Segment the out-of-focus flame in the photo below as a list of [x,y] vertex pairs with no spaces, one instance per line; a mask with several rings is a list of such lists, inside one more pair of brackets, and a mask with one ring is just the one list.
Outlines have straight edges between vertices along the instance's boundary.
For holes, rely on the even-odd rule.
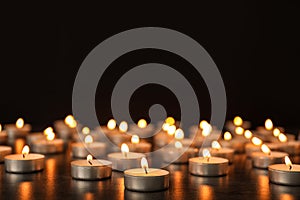
[[206,125],[206,122],[203,126],[202,132],[202,136],[206,137],[211,134],[212,130],[212,126],[211,125],[207,123]]
[[177,149],[181,149],[183,146],[181,142],[177,141],[175,143],[175,148]]
[[199,125],[200,129],[205,129],[203,128],[209,124],[206,120],[202,120]]
[[148,172],[148,167],[149,169],[148,165],[148,162],[146,158],[144,156],[141,160],[141,166],[145,171],[146,175]]
[[182,140],[184,137],[184,133],[182,129],[178,128],[175,132],[175,136],[174,134],[175,139],[180,140]]
[[263,153],[270,155],[271,154],[271,150],[270,149],[266,144],[262,144],[261,149]]
[[125,158],[126,156],[127,158],[127,154],[129,153],[129,148],[127,144],[123,143],[121,146],[121,151]]
[[217,150],[221,149],[221,146],[219,142],[217,141],[213,141],[211,145],[212,148]]
[[245,130],[241,127],[236,127],[235,129],[235,133],[238,135],[243,135],[244,131]]
[[19,128],[23,128],[24,124],[24,120],[21,118],[19,118],[16,122],[16,127]]
[[287,167],[288,165],[290,171],[292,168],[292,163],[288,156],[285,156],[285,163]]
[[88,127],[84,127],[82,130],[82,133],[86,135],[88,135],[90,133],[90,129]]
[[170,125],[174,125],[175,123],[175,119],[173,117],[169,117],[165,120],[165,124],[166,123]]
[[131,139],[131,143],[134,144],[138,144],[140,141],[140,139],[138,135],[132,135]]
[[112,130],[116,128],[116,120],[112,119],[110,119],[107,124],[107,128],[110,130]]
[[278,137],[279,141],[282,142],[287,142],[287,138],[288,139],[286,135],[282,133],[280,133]]
[[122,132],[126,132],[128,129],[128,125],[126,121],[122,121],[119,126],[119,130]]
[[237,116],[236,116],[233,121],[234,125],[237,126],[241,126],[243,123],[243,121],[241,117]]
[[25,145],[22,150],[22,153],[24,159],[27,155],[28,155],[30,150],[28,145]]
[[228,141],[232,139],[232,137],[231,133],[227,131],[227,132],[224,133],[224,140]]
[[141,119],[137,122],[139,123],[137,124],[139,128],[146,128],[147,126],[147,121],[145,119]]
[[258,146],[262,144],[262,140],[261,139],[257,137],[253,137],[251,140],[251,141],[254,145]]
[[277,128],[276,127],[273,131],[273,135],[276,137],[278,137],[280,133],[280,130]]
[[170,125],[172,126],[169,126],[167,131],[168,135],[172,136],[173,135],[174,135],[176,130],[176,126],[174,125]]
[[273,123],[271,119],[267,119],[265,122],[265,128],[268,130],[272,130],[273,128]]
[[93,143],[93,137],[91,135],[87,135],[84,140],[85,143],[88,144]]
[[250,139],[253,135],[251,131],[249,130],[245,130],[244,135],[245,138]]

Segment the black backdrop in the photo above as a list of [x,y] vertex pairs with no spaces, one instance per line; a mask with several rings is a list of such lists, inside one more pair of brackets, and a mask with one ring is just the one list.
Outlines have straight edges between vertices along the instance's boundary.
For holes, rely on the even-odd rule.
[[[45,127],[49,125],[56,119],[62,118],[71,113],[72,89],[77,71],[86,55],[103,40],[115,34],[132,28],[150,26],[164,27],[176,30],[188,35],[199,42],[209,53],[219,68],[225,84],[228,102],[227,109],[227,119],[232,119],[235,115],[239,115],[248,120],[252,121],[254,126],[263,124],[265,117],[271,117],[277,125],[298,128],[300,111],[298,89],[299,75],[298,71],[299,65],[298,57],[299,51],[299,7],[291,1],[281,1],[277,3],[270,1],[259,2],[251,1],[232,1],[224,3],[177,4],[173,2],[165,5],[157,2],[133,3],[124,5],[117,3],[113,5],[85,3],[85,5],[72,3],[46,5],[28,4],[3,5],[1,15],[1,71],[0,82],[1,88],[0,111],[0,123],[7,123],[15,121],[18,117],[22,116],[36,127]],[[167,64],[179,70],[188,77],[193,86],[197,91],[200,102],[201,118],[208,118],[210,114],[210,101],[205,85],[199,76],[195,77],[192,70],[181,70],[188,64],[174,56],[164,52],[149,50],[143,50],[121,57],[107,73],[106,79],[99,83],[98,91],[104,92],[99,99],[98,92],[96,96],[98,114],[101,123],[105,123],[110,117],[109,101],[112,84],[117,81],[119,75],[134,65],[153,60]],[[166,99],[173,99],[173,94],[165,88],[153,84],[140,89],[135,93],[130,106],[133,118],[146,117],[149,105],[156,103],[166,104]],[[179,116],[180,112],[176,99],[168,102],[167,112],[171,115]]]

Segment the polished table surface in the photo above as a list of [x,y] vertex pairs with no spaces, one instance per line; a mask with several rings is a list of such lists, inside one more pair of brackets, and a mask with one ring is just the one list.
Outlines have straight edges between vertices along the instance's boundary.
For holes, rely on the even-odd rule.
[[[12,200],[17,199],[23,200],[32,199],[109,199],[111,200],[132,199],[203,199],[207,200],[214,199],[259,199],[263,200],[276,199],[293,200],[300,199],[300,187],[294,187],[278,185],[269,183],[268,175],[268,171],[252,168],[251,161],[243,154],[235,154],[234,163],[230,166],[229,175],[221,177],[200,177],[189,174],[188,169],[188,165],[169,165],[166,169],[170,171],[170,185],[169,189],[161,192],[145,193],[136,192],[125,190],[124,183],[123,173],[113,171],[111,178],[99,181],[87,181],[75,180],[71,178],[70,165],[72,158],[70,155],[70,144],[64,154],[46,155],[45,168],[42,172],[27,174],[15,174],[5,172],[4,163],[0,164],[0,199],[8,199]],[[15,152],[20,152],[24,144],[24,140],[18,139],[13,145]],[[291,157],[295,163],[299,163],[299,157]]]

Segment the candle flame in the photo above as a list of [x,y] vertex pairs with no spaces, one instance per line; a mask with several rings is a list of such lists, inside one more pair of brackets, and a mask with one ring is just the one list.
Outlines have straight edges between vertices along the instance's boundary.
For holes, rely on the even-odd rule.
[[203,149],[202,153],[203,157],[207,159],[207,161],[208,163],[211,156],[210,151],[207,149]]
[[244,137],[248,139],[250,139],[252,136],[253,135],[251,131],[250,130],[246,130],[244,133]]
[[280,133],[280,130],[277,128],[276,127],[273,131],[273,135],[276,137],[278,137]]
[[245,130],[241,127],[236,127],[235,129],[235,133],[238,135],[243,135],[244,131]]
[[2,125],[0,123],[0,133],[2,130]]
[[110,130],[112,130],[116,128],[116,120],[112,119],[110,119],[107,124],[107,128]]
[[243,123],[243,121],[241,117],[237,116],[236,116],[233,121],[234,125],[237,126],[241,126]]
[[167,131],[168,135],[172,136],[173,135],[174,135],[176,130],[176,126],[174,125],[170,125],[172,126],[169,126]]
[[290,171],[292,168],[292,163],[288,156],[285,156],[285,163],[287,167],[288,165]]
[[127,158],[127,154],[129,153],[129,148],[127,144],[123,143],[121,146],[121,151],[125,158],[126,156]]
[[175,119],[173,117],[169,117],[165,120],[165,124],[166,123],[170,125],[174,125],[175,123]]
[[82,130],[82,132],[84,135],[88,135],[90,133],[90,129],[88,127],[84,127]]
[[16,127],[19,128],[23,128],[24,124],[24,120],[21,118],[19,118],[16,122]]
[[175,132],[175,136],[174,134],[175,139],[180,140],[182,140],[184,137],[184,133],[182,129],[178,128]]
[[219,142],[217,141],[213,141],[211,145],[212,148],[217,150],[221,149],[221,146]]
[[137,122],[139,123],[137,124],[139,128],[146,128],[147,126],[147,121],[145,119],[141,119]]
[[282,133],[280,133],[278,137],[279,141],[282,142],[287,142],[287,138],[288,139],[286,135]]
[[138,135],[132,135],[131,139],[131,143],[134,144],[138,144],[140,141],[140,139]]
[[54,131],[53,133],[53,128],[51,127],[49,127],[44,130],[44,135],[45,135],[47,140],[50,141],[54,140],[55,136]]
[[119,126],[119,130],[122,132],[126,132],[128,129],[128,125],[126,121],[122,121]]
[[183,146],[181,142],[177,141],[175,143],[175,148],[177,149],[181,149]]
[[258,146],[262,144],[262,140],[261,139],[257,137],[253,137],[251,140],[254,145]]
[[265,128],[268,130],[272,130],[273,128],[273,123],[271,119],[267,119],[265,122]]
[[227,131],[227,132],[224,133],[224,140],[228,141],[232,139],[232,137],[231,133]]
[[200,129],[204,129],[205,125],[206,126],[210,124],[205,120],[202,120],[199,125]]
[[168,131],[168,129],[170,125],[168,123],[164,123],[162,126],[162,128],[164,131]]
[[93,137],[91,135],[87,135],[84,140],[85,143],[88,144],[93,143]]
[[261,149],[263,153],[270,155],[271,154],[271,150],[270,149],[266,144],[262,144]]
[[211,134],[212,128],[212,126],[211,125],[207,123],[208,124],[204,124],[203,127],[202,132],[202,136],[206,137]]
[[148,174],[148,163],[146,158],[144,156],[141,160],[141,166],[145,171],[146,174]]
[[24,159],[27,155],[28,155],[30,150],[28,145],[25,145],[22,150],[22,153]]
[[77,123],[75,119],[72,115],[68,115],[65,119],[64,121],[66,125],[67,125],[71,128],[75,128],[77,125]]
[[89,154],[87,157],[87,161],[91,166],[92,164],[92,162],[91,162],[93,159],[92,155]]

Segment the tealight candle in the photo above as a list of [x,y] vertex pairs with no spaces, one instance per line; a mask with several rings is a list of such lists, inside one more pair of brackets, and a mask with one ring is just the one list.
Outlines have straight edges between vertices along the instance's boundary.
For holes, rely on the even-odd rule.
[[116,121],[113,119],[112,119],[108,121],[107,126],[108,127],[101,127],[101,129],[109,140],[114,144],[117,146],[119,146],[123,143],[125,143],[130,142],[131,136],[127,134],[126,134],[128,127],[128,126],[127,122],[124,121],[120,123],[119,128],[118,130],[116,127]]
[[144,119],[140,119],[137,124],[138,125],[132,124],[131,124],[129,128],[130,132],[131,132],[137,135],[142,138],[149,138],[153,135],[154,129],[153,125],[151,124],[147,124],[147,121]]
[[0,123],[0,144],[4,144],[7,143],[7,136],[8,138],[6,131],[2,131],[2,126]]
[[121,146],[121,152],[112,153],[108,154],[108,160],[112,162],[112,166],[113,170],[121,171],[125,171],[124,170],[138,167],[143,156],[144,158],[145,156],[145,155],[141,153],[137,153],[129,152],[129,148],[127,144],[123,143]]
[[13,149],[9,146],[0,146],[0,162],[3,162],[4,161],[4,157],[10,154],[11,154],[12,150]]
[[202,155],[203,153],[203,157],[199,157],[191,158],[189,160],[189,171],[192,175],[205,176],[219,176],[226,175],[228,172],[228,167],[229,163],[228,159],[217,157],[211,157],[210,153],[208,149],[204,149]]
[[93,157],[90,155],[88,155],[86,160],[80,160],[72,161],[71,164],[71,175],[74,179],[87,180],[96,180],[103,179],[111,177],[112,171],[112,164],[110,161],[104,160],[93,160]]
[[46,140],[42,140],[34,141],[32,144],[32,151],[38,153],[49,154],[56,153],[60,153],[64,151],[64,141],[61,139],[55,139],[55,133],[54,133],[52,128],[50,127],[48,127],[48,128],[44,130],[44,135],[46,136]]
[[132,135],[131,139],[131,143],[129,145],[129,149],[131,152],[146,153],[150,152],[151,150],[152,145],[150,143],[146,142],[140,142],[140,139],[138,135]]
[[20,138],[24,138],[31,130],[31,125],[29,124],[24,124],[24,120],[21,118],[19,118],[16,122],[16,124],[9,124],[5,125],[5,129],[8,136],[8,139]]
[[287,185],[300,185],[300,165],[292,164],[292,163],[287,155],[285,158],[285,164],[277,164],[271,165],[268,167],[269,173],[269,178],[270,182],[278,184]]
[[280,146],[279,149],[281,151],[283,151],[289,154],[290,155],[299,155],[300,153],[300,141],[290,141],[288,142],[287,142]]
[[46,136],[42,134],[44,133],[38,132],[36,133],[31,133],[26,136],[26,142],[28,145],[32,145],[32,143],[37,141],[47,139],[44,137]]
[[176,141],[172,147],[166,147],[163,151],[163,159],[165,163],[183,164],[188,163],[189,158],[195,157],[198,151],[198,149],[194,148],[183,147],[182,143],[180,141]]
[[93,138],[91,135],[87,135],[84,140],[84,143],[80,142],[74,143],[72,145],[72,155],[73,157],[84,158],[91,154],[94,156],[92,157],[100,158],[105,156],[106,154],[106,144],[101,142],[93,142]]
[[75,119],[72,115],[68,115],[64,120],[58,120],[54,122],[54,128],[56,132],[58,135],[58,137],[64,140],[69,140],[73,138],[73,135],[77,133],[77,129],[76,129],[78,125],[76,120]]
[[27,173],[31,172],[40,171],[44,169],[44,164],[45,156],[40,154],[37,154],[29,153],[29,148],[27,145],[23,147],[22,154],[13,154],[5,156],[4,160],[5,164],[5,168],[7,172],[18,173]]
[[283,158],[286,156],[288,156],[288,154],[283,152],[272,152],[266,144],[262,144],[261,148],[262,152],[253,152],[252,155],[252,163],[254,167],[259,168],[265,169],[268,168],[269,165],[275,164],[282,163]]
[[210,151],[211,156],[215,157],[219,157],[228,159],[229,163],[233,163],[234,157],[234,150],[229,148],[222,148],[219,142],[217,141],[213,141],[211,145],[212,145]]
[[247,143],[245,146],[245,150],[247,157],[251,157],[253,152],[258,152],[260,151],[260,147],[262,144],[262,140],[260,138],[256,137],[252,137],[251,140],[252,143]]
[[124,172],[124,184],[126,189],[141,192],[147,192],[160,191],[168,188],[169,186],[169,172],[165,170],[153,168],[148,168],[148,164],[147,160],[143,157],[141,160],[141,168],[129,169],[125,171]]
[[223,147],[228,148],[234,149],[235,153],[244,153],[245,151],[245,145],[246,141],[242,141],[236,138],[237,137],[232,138],[232,134],[231,133],[227,131],[226,133],[225,131],[223,138],[224,136],[224,140],[221,140],[220,143]]

